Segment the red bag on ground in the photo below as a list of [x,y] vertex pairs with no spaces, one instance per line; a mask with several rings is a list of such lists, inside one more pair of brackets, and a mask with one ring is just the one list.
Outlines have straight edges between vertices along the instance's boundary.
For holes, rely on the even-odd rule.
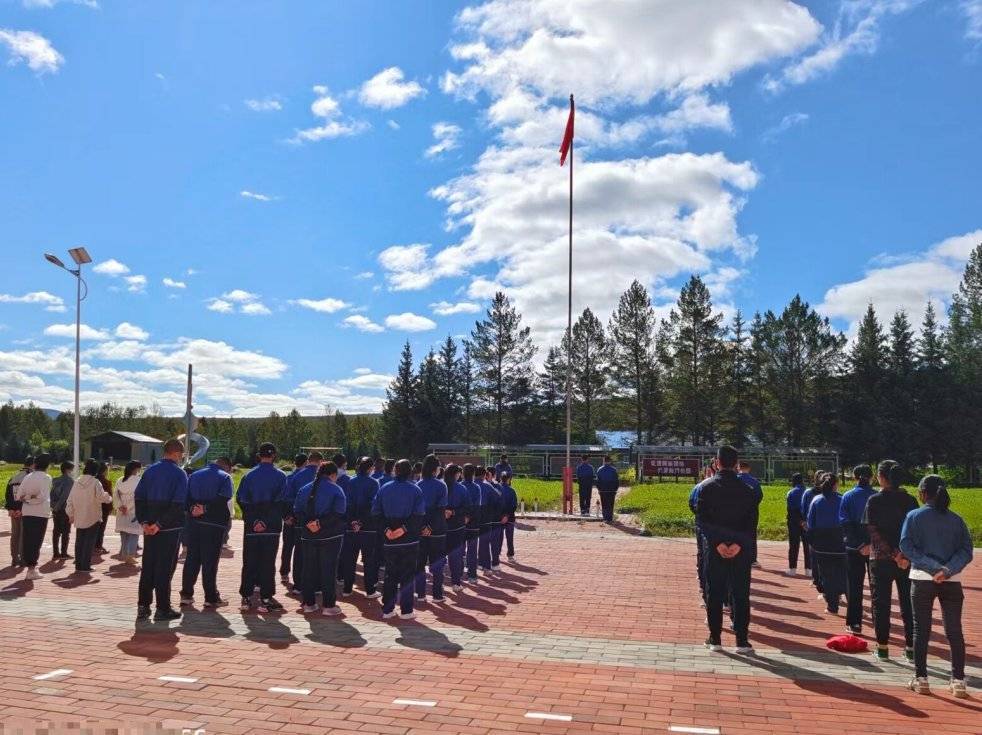
[[850,634],[834,636],[827,641],[826,646],[830,649],[840,652],[847,653],[860,653],[868,651],[868,645],[865,640]]

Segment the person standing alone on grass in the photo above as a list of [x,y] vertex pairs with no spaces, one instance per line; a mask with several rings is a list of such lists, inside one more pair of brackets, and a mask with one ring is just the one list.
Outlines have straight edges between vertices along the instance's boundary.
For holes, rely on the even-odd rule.
[[294,513],[300,532],[299,543],[304,557],[303,566],[303,613],[317,612],[316,593],[322,592],[322,616],[339,616],[343,611],[336,605],[336,582],[340,554],[345,538],[346,498],[343,490],[336,483],[338,468],[334,461],[329,461],[319,465],[314,481],[299,489],[294,506]]
[[27,568],[25,579],[30,581],[43,578],[37,567],[50,513],[50,493],[52,478],[46,473],[50,462],[49,455],[42,453],[35,458],[33,470],[21,482],[15,492],[15,499],[21,502],[23,563]]
[[60,469],[61,475],[53,480],[50,494],[53,525],[52,540],[53,560],[65,560],[73,558],[67,552],[68,548],[71,526],[66,510],[67,501],[74,483],[72,473],[74,466],[73,462],[66,461],[61,463]]
[[612,458],[608,455],[604,455],[602,466],[596,470],[596,483],[601,504],[603,520],[608,524],[613,522],[613,514],[616,495],[619,488],[619,478],[617,470],[612,464]]
[[870,541],[866,526],[862,521],[868,500],[876,493],[871,486],[872,468],[864,463],[855,467],[853,471],[856,486],[844,494],[839,511],[839,522],[842,528],[846,552],[847,580],[847,604],[846,625],[852,634],[859,635],[862,631],[863,591],[866,577],[870,550]]
[[138,562],[136,556],[139,538],[142,531],[142,527],[136,518],[135,497],[135,490],[139,482],[140,477],[139,472],[143,464],[134,460],[125,464],[123,477],[117,481],[113,494],[116,506],[116,529],[121,538],[121,546],[120,557],[124,563],[134,565]]
[[912,564],[910,573],[914,631],[914,657],[915,673],[910,682],[911,690],[928,695],[927,656],[931,632],[934,598],[939,600],[945,633],[951,652],[951,693],[957,698],[967,697],[964,669],[966,652],[961,622],[964,594],[957,576],[973,559],[973,542],[964,520],[950,509],[950,498],[944,481],[939,475],[927,475],[919,483],[919,496],[924,505],[906,516],[901,532],[900,549]]
[[809,535],[812,540],[813,552],[820,561],[821,581],[827,611],[831,614],[838,614],[842,594],[846,591],[846,551],[839,519],[841,497],[837,491],[838,479],[834,474],[826,472],[822,477],[818,487],[821,493],[812,501],[806,520]]
[[578,485],[578,490],[580,510],[580,516],[589,516],[590,512],[590,502],[592,495],[593,484],[595,479],[595,471],[586,454],[581,457],[581,462],[576,469],[576,477]]
[[34,463],[34,456],[29,456],[24,461],[22,468],[10,478],[6,486],[4,506],[10,518],[11,528],[10,540],[11,566],[16,567],[23,566],[22,541],[22,523],[21,502],[16,499],[16,492],[21,482],[32,471]]
[[797,575],[797,567],[800,547],[804,552],[804,566],[806,573],[810,571],[810,550],[807,543],[804,539],[803,519],[801,514],[802,498],[805,491],[802,473],[794,473],[791,478],[791,487],[786,496],[786,520],[787,524],[789,549],[788,556],[789,564],[786,576],[792,577]]
[[181,606],[193,604],[194,589],[200,570],[204,592],[204,606],[216,608],[228,604],[220,596],[217,586],[217,575],[223,538],[230,519],[228,502],[233,496],[233,482],[230,474],[232,462],[226,457],[222,457],[193,473],[189,478],[187,504],[189,519],[186,534],[187,556],[183,567],[180,601]]
[[188,482],[187,472],[178,465],[184,454],[185,446],[179,439],[170,439],[163,446],[163,459],[148,467],[140,479],[134,493],[137,520],[142,526],[144,537],[144,552],[139,584],[137,621],[149,618],[151,601],[156,598],[155,621],[181,618],[181,613],[173,609],[170,602],[171,581],[175,568],[179,542],[179,534],[184,525]]
[[383,532],[386,573],[383,588],[383,601],[382,618],[389,619],[396,615],[397,595],[400,609],[399,617],[403,619],[414,619],[414,581],[419,542],[419,534],[425,520],[426,510],[422,490],[410,481],[412,466],[408,460],[402,459],[395,464],[395,479],[382,486],[376,496],[373,507],[373,514],[379,518]]
[[889,660],[890,612],[893,586],[897,587],[905,641],[905,657],[913,662],[913,623],[909,571],[910,563],[900,549],[901,530],[907,514],[918,508],[918,502],[901,487],[904,474],[902,467],[894,460],[885,460],[878,466],[878,477],[881,490],[868,499],[863,520],[867,527],[870,539],[870,557],[869,570],[873,617],[877,645],[875,655],[882,660]]
[[[259,587],[260,602],[256,610],[261,613],[283,611],[283,606],[274,598],[276,557],[282,525],[281,505],[286,485],[286,475],[275,466],[276,448],[272,443],[264,442],[258,447],[259,463],[242,478],[235,498],[242,512],[244,525],[243,564],[240,588],[241,608],[244,612],[252,609],[252,594]],[[301,473],[293,476],[296,483]]]
[[745,654],[754,652],[749,640],[751,569],[750,551],[752,547],[756,502],[751,490],[737,476],[738,453],[732,446],[719,447],[717,455],[718,469],[715,476],[702,482],[698,495],[697,514],[700,529],[706,541],[705,559],[706,569],[708,638],[705,645],[712,651],[720,651],[724,603],[729,596],[738,653]]

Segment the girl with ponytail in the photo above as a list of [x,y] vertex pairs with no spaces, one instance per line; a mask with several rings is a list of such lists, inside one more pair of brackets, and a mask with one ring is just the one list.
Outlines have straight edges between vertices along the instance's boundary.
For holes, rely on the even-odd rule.
[[965,646],[961,623],[964,594],[957,576],[973,558],[973,543],[964,520],[950,509],[950,498],[943,477],[928,474],[919,484],[919,496],[924,505],[907,516],[901,531],[900,548],[911,564],[910,579],[913,608],[915,677],[910,681],[910,689],[921,694],[929,693],[927,674],[927,653],[931,630],[934,599],[939,599],[945,632],[951,651],[951,692],[955,697],[966,698],[967,692],[964,678]]
[[839,512],[842,499],[838,492],[838,479],[834,473],[824,472],[816,486],[820,494],[815,497],[810,506],[806,518],[807,528],[811,541],[813,556],[813,562],[817,560],[819,564],[821,587],[828,613],[838,615],[841,598],[846,591],[846,552],[843,535],[839,521]]

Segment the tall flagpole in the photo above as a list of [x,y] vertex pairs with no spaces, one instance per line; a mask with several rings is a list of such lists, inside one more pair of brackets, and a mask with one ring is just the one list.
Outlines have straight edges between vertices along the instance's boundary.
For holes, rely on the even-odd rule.
[[[573,158],[573,138],[569,143],[569,196],[568,263],[568,304],[567,337],[567,361],[566,410],[566,469],[564,479],[564,512],[572,513],[572,475],[571,452],[571,417],[572,395],[572,315],[573,251]],[[572,116],[574,95],[570,94],[570,107]]]

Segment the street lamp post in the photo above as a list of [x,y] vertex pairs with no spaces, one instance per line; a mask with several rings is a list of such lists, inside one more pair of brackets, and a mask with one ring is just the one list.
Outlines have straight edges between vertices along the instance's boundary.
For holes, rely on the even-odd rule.
[[[73,451],[74,474],[77,477],[81,470],[80,461],[80,349],[81,303],[87,295],[88,290],[84,280],[81,276],[82,265],[93,262],[91,258],[84,247],[76,247],[68,251],[78,268],[72,269],[68,268],[58,257],[50,253],[45,253],[44,257],[49,262],[73,275],[76,279],[76,320],[75,359],[74,412]],[[85,285],[85,296],[81,290]]]

